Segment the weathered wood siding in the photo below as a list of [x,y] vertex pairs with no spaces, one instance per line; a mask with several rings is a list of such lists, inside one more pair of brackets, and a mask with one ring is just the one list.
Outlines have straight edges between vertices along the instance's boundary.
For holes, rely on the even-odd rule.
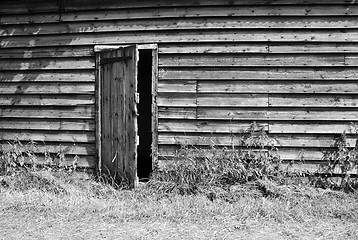
[[0,15],[0,140],[5,141],[17,136],[22,140],[44,141],[55,150],[56,145],[71,146],[76,144],[71,153],[79,155],[83,166],[94,166],[95,146],[94,98],[95,63],[93,47],[97,44],[159,43],[158,113],[159,117],[159,153],[165,156],[180,144],[217,145],[230,145],[232,141],[230,133],[237,133],[246,128],[254,121],[263,124],[271,137],[276,138],[283,159],[295,159],[302,148],[306,148],[306,157],[310,160],[321,160],[324,153],[332,148],[336,138],[342,131],[350,129],[350,123],[358,120],[358,91],[358,6],[355,0],[266,0],[208,0],[154,1],[132,0],[128,1],[100,0],[38,0],[16,1],[6,0],[1,2]]

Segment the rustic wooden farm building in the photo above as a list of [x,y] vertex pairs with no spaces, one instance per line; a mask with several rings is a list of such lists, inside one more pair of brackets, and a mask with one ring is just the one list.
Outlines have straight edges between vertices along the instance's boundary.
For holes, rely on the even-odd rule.
[[[305,149],[307,163],[316,164],[334,146],[336,137],[358,120],[358,5],[355,0],[163,0],[1,0],[0,12],[0,140],[4,142],[17,138],[24,142],[33,140],[39,143],[38,151],[54,152],[65,151],[68,156],[78,156],[78,165],[82,167],[123,168],[135,178],[137,162],[125,160],[138,157],[138,170],[150,167],[151,159],[162,159],[169,155],[181,144],[206,146],[213,144],[225,146],[233,143],[232,133],[238,133],[254,121],[265,126],[265,130],[278,142],[281,157],[286,160],[296,160],[301,149]],[[136,131],[140,139],[138,149],[137,144]]]

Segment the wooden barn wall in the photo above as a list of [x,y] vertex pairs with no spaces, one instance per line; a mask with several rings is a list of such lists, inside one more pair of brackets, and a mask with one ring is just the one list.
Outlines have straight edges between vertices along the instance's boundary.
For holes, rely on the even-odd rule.
[[[39,151],[59,152],[59,146],[70,155],[79,155],[81,166],[93,167],[95,163],[95,96],[95,63],[93,46],[99,44],[159,43],[158,109],[159,113],[159,152],[162,157],[169,155],[181,144],[208,146],[213,144],[225,146],[239,141],[230,134],[238,134],[254,121],[262,125],[278,145],[282,158],[288,160],[297,159],[301,149],[305,149],[306,159],[315,163],[334,146],[337,136],[345,130],[350,133],[354,130],[351,124],[357,122],[358,84],[358,6],[355,1],[347,0],[271,0],[208,0],[188,1],[160,0],[156,1],[130,0],[121,1],[107,0],[4,0],[0,5],[0,140],[5,142],[16,137],[23,141],[33,140],[39,143]],[[347,140],[354,144],[354,138],[350,134]]]

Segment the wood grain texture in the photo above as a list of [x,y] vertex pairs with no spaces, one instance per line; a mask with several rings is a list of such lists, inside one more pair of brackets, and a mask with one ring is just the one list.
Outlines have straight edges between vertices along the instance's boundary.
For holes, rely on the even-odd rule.
[[0,132],[0,141],[7,140],[12,140],[16,139],[22,141],[33,141],[38,142],[36,141],[43,142],[61,142],[84,143],[94,143],[95,140],[94,133],[82,133],[72,132],[70,135],[69,132],[54,132],[48,131],[50,132],[40,131],[29,131],[25,132],[21,131],[16,132],[16,131],[4,130]]
[[[321,162],[325,154],[334,149],[335,142],[341,132],[347,131],[349,144],[354,144],[354,127],[357,122],[358,86],[356,82],[358,75],[358,3],[346,0],[300,0],[296,1],[278,0],[212,0],[184,1],[164,0],[155,1],[143,0],[106,1],[92,0],[23,0],[17,1],[3,0],[0,11],[0,140],[5,141],[18,137],[23,141],[47,141],[51,152],[56,153],[58,142],[69,150],[74,143],[77,147],[68,156],[80,155],[82,166],[93,167],[100,148],[105,165],[117,171],[121,166],[133,177],[136,165],[127,159],[135,159],[136,133],[134,95],[136,90],[134,69],[137,64],[115,64],[106,72],[97,72],[97,76],[114,80],[121,74],[127,82],[113,81],[96,86],[108,98],[95,98],[95,62],[94,45],[145,44],[158,44],[158,71],[153,73],[158,79],[158,96],[152,96],[157,105],[158,129],[158,141],[152,146],[155,152],[159,147],[159,157],[167,156],[164,151],[172,151],[182,144],[195,144],[200,146],[242,144],[240,137],[254,120],[261,124],[279,148],[283,160],[299,160],[301,149],[306,149],[306,160]],[[102,122],[101,147],[95,148],[95,100],[104,107],[97,109],[97,116]],[[117,57],[123,55],[108,53],[107,57]],[[42,152],[45,146],[41,145],[37,151]],[[124,137],[123,132],[133,133]]]
[[[160,119],[158,129],[159,133],[164,132],[171,133],[169,132],[192,133],[221,133],[238,134],[242,134],[247,132],[251,125],[251,122],[235,121],[225,121],[206,120],[208,121],[202,120],[183,120],[177,119],[173,120],[167,119]],[[268,122],[259,123],[264,130],[268,130]]]
[[178,79],[189,80],[250,80],[254,79],[261,80],[330,80],[344,80],[344,81],[356,79],[358,76],[358,70],[351,68],[309,68],[263,68],[245,69],[233,68],[229,69],[225,68],[218,68],[202,69],[198,68],[192,69],[185,68],[181,69],[163,68],[159,72],[159,79],[172,80]]
[[75,46],[71,47],[63,46],[61,47],[49,47],[31,48],[33,49],[26,48],[4,49],[0,49],[0,59],[22,59],[25,63],[27,58],[47,58],[51,59],[55,58],[90,57],[94,55],[93,47],[89,46]]
[[63,82],[61,81],[68,82],[95,82],[94,71],[90,70],[83,71],[73,70],[64,72],[48,71],[39,71],[20,71],[22,72],[14,71],[0,71],[0,82],[30,82],[28,83],[35,82]]
[[31,83],[15,82],[7,82],[0,84],[0,95],[5,94],[16,94],[14,95],[21,94],[75,94],[79,95],[86,94],[94,94],[94,84],[92,83],[52,83],[47,83],[35,82]]
[[60,59],[38,59],[34,60],[26,59],[19,59],[13,60],[15,59],[0,60],[0,70],[18,70],[16,71],[23,70],[48,70],[71,69],[94,69],[95,66],[92,58],[79,58],[71,59]]
[[55,130],[84,131],[95,131],[95,125],[93,120],[59,120],[57,119],[53,120],[47,119],[49,120],[33,119],[28,120],[18,119],[2,119],[0,123],[0,129],[27,130],[52,130],[57,131]]
[[5,118],[21,118],[44,119],[60,119],[64,118],[75,119],[90,119],[94,118],[95,114],[94,110],[94,106],[55,106],[57,107],[45,106],[40,107],[38,106],[30,106],[24,107],[14,105],[10,107],[6,106],[0,106],[0,117]]
[[88,45],[101,44],[116,44],[120,43],[124,44],[137,43],[166,43],[189,42],[249,42],[251,41],[260,42],[325,42],[329,43],[342,42],[357,43],[358,33],[354,30],[350,29],[344,30],[327,30],[323,29],[317,30],[290,30],[292,29],[277,30],[273,29],[269,30],[259,30],[254,29],[250,30],[202,30],[199,35],[195,30],[189,31],[189,30],[146,32],[141,31],[131,32],[119,32],[82,34],[78,33],[77,34],[45,35],[39,35],[34,38],[33,36],[14,36],[1,38],[0,48],[27,47],[60,46]]
[[[197,108],[197,117],[203,119],[218,119],[225,120],[223,119],[242,120],[249,120],[253,121],[260,120],[304,120],[327,121],[354,121],[358,118],[358,114],[356,111],[349,109],[325,108],[319,107],[321,108],[258,108],[254,109],[246,108],[209,108]],[[176,115],[167,113],[169,116],[173,117]]]
[[[190,134],[164,133],[159,133],[159,144],[168,145],[186,145],[193,146],[197,145],[204,146],[240,146],[244,147],[246,143],[244,138],[239,134],[227,135],[229,134]],[[268,145],[273,144],[279,148],[282,147],[293,147],[302,148],[306,147],[327,148],[332,148],[337,146],[337,137],[331,136],[307,135],[295,135],[291,134],[281,135],[271,134],[270,140],[265,143]],[[354,146],[357,139],[356,137],[351,137],[347,136],[347,142],[350,146]]]
[[[26,150],[30,150],[37,154],[41,154],[48,153],[53,154],[64,153],[66,157],[66,155],[81,155],[82,157],[88,155],[94,155],[95,153],[95,149],[94,149],[92,144],[88,143],[62,143],[64,142],[58,143],[53,143],[49,142],[45,144],[44,144],[40,142],[34,142],[31,144],[28,142],[24,142],[23,141],[22,146],[18,146],[21,151],[25,152]],[[1,150],[7,151],[11,151],[12,148],[11,145],[7,144],[3,141],[1,148]]]
[[93,96],[91,95],[72,96],[68,95],[0,95],[0,106],[72,106],[89,105],[93,105],[95,100]]
[[303,55],[287,55],[279,54],[281,55],[269,54],[239,54],[221,55],[216,54],[210,55],[206,54],[200,55],[165,55],[161,57],[159,64],[162,67],[214,67],[218,66],[225,67],[231,67],[235,66],[240,67],[266,67],[268,66],[273,67],[277,66],[284,67],[303,67],[310,66],[315,67],[326,66],[330,67],[341,66],[358,66],[357,56],[331,55],[311,55],[307,54]]
[[[108,18],[108,12],[101,17],[99,16],[94,19],[80,22],[64,22],[63,16],[60,22],[55,22],[51,24],[34,23],[21,25],[17,21],[16,25],[0,25],[0,36],[15,36],[32,35],[57,34],[92,33],[101,32],[120,32],[141,31],[186,30],[194,29],[198,30],[211,29],[265,29],[333,29],[342,28],[342,24],[347,29],[354,29],[358,27],[358,22],[356,18],[340,17],[312,17],[308,18],[296,17],[282,18],[264,17],[233,17],[229,19],[225,19],[217,17],[204,18],[200,17],[200,12],[190,15],[188,19],[182,17],[174,18],[178,13],[176,11],[169,15],[173,18],[167,18],[167,16],[163,19],[155,19],[156,16],[149,17],[145,20],[139,19],[146,15],[141,13],[137,16],[130,16],[134,19],[130,21],[126,20],[117,20],[125,14],[119,12],[112,18],[116,20],[102,20]],[[83,16],[80,15],[72,20],[77,20]],[[39,20],[32,20],[38,22],[42,22]],[[194,16],[197,18],[192,18]]]
[[[354,81],[312,81],[308,80],[298,81],[260,81],[207,81],[203,80],[197,82],[197,91],[200,93],[284,93],[289,93],[326,94],[358,94],[358,84]],[[172,83],[174,84],[164,84],[163,89],[170,91],[174,86],[179,86],[179,84]],[[169,80],[165,82],[170,82]]]

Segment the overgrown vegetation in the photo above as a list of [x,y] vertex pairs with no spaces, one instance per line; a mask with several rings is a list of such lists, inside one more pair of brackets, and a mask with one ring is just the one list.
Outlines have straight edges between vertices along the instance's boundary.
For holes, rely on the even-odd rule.
[[0,175],[9,174],[19,171],[31,171],[35,170],[39,168],[48,170],[59,169],[70,171],[75,171],[77,167],[78,159],[79,159],[77,155],[73,157],[69,158],[67,154],[71,153],[71,148],[68,147],[66,148],[60,145],[57,147],[55,152],[50,152],[48,148],[44,145],[43,151],[39,150],[38,144],[33,141],[23,144],[20,140],[16,139],[0,145]]
[[[239,238],[256,239],[357,239],[358,194],[352,190],[356,185],[350,184],[351,193],[331,190],[328,185],[323,189],[314,187],[310,185],[288,184],[294,178],[299,178],[300,172],[293,175],[279,157],[279,153],[274,143],[259,125],[253,124],[242,138],[243,147],[220,148],[216,146],[205,149],[183,146],[177,153],[176,158],[163,168],[154,172],[150,181],[133,190],[126,190],[125,184],[119,184],[112,178],[104,176],[82,180],[75,176],[75,160],[67,157],[65,152],[49,154],[45,152],[38,154],[39,150],[34,142],[24,145],[18,141],[11,142],[1,148],[0,197],[0,224],[2,228],[2,237],[10,239],[41,239],[49,236],[54,238],[119,239],[165,239],[169,237],[173,239],[235,239]],[[344,137],[341,145],[337,144],[338,153],[333,153],[326,170],[327,174],[338,166],[348,164],[342,160],[355,161],[357,148],[344,145]],[[35,164],[46,154],[52,158],[44,168]],[[348,174],[355,168],[350,165],[343,169]],[[350,175],[343,175],[347,182],[355,181]],[[66,166],[62,163],[59,159],[66,159]],[[316,179],[325,177],[312,174]]]
[[[358,185],[357,174],[352,176],[353,173],[357,173],[358,161],[358,138],[355,146],[352,147],[348,144],[345,131],[341,136],[336,143],[337,150],[327,153],[322,161],[321,167],[314,172],[310,172],[306,170],[298,171],[292,168],[293,162],[283,163],[280,157],[278,149],[275,144],[275,140],[270,138],[265,131],[263,126],[253,123],[247,131],[241,136],[232,136],[240,139],[241,143],[240,147],[235,146],[222,148],[215,146],[208,148],[198,148],[194,146],[182,146],[176,153],[173,159],[167,161],[166,165],[155,170],[149,183],[149,185],[159,191],[170,192],[175,192],[183,194],[200,193],[210,192],[212,188],[230,189],[231,185],[243,184],[251,182],[256,182],[259,186],[261,181],[272,181],[278,184],[303,184],[303,178],[308,178],[307,184],[317,187],[356,191]],[[298,164],[305,164],[304,152],[298,156]]]
[[[238,136],[233,134],[232,138],[239,138],[240,146],[220,147],[213,145],[208,148],[201,148],[185,145],[180,148],[172,159],[167,161],[166,165],[154,170],[147,186],[153,191],[166,192],[173,192],[183,194],[210,193],[215,189],[229,190],[234,186],[250,183],[254,183],[259,187],[262,181],[270,181],[278,184],[297,183],[302,184],[301,177],[308,177],[308,184],[316,187],[356,191],[358,184],[357,174],[358,168],[358,138],[354,146],[350,146],[346,132],[343,132],[336,142],[337,150],[326,153],[321,166],[316,172],[300,171],[295,171],[291,168],[292,163],[282,163],[276,142],[268,136],[263,125],[253,122],[248,129]],[[73,172],[77,167],[78,156],[69,158],[67,154],[72,151],[69,147],[65,148],[59,145],[55,153],[51,153],[47,147],[40,151],[37,143],[32,141],[25,144],[16,139],[0,145],[0,175],[29,174],[37,170]],[[121,183],[105,175],[97,176],[97,180],[105,184],[109,184],[118,189],[129,189],[124,177]],[[305,159],[303,151],[298,158],[300,164],[304,164]],[[357,128],[354,124],[349,132],[357,134]],[[14,187],[21,189],[25,187]]]

